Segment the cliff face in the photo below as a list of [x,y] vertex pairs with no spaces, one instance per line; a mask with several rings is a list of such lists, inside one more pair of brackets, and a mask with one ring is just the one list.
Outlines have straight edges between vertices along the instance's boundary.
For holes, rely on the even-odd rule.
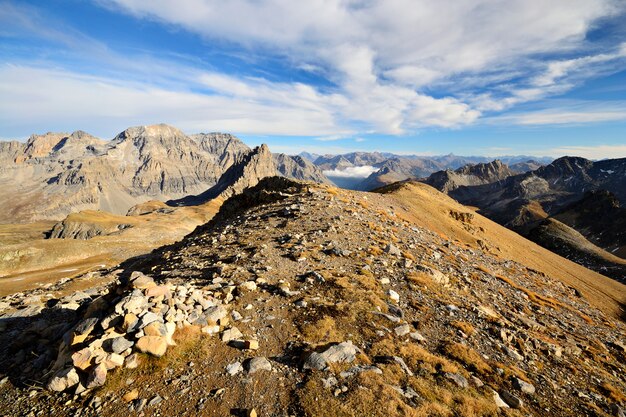
[[255,186],[262,179],[268,177],[276,176],[277,172],[273,157],[267,145],[264,144],[239,157],[234,164],[230,166],[220,178],[216,185],[198,195],[190,196],[177,200],[168,201],[168,204],[173,206],[198,205],[213,199],[220,198],[225,200],[236,194],[239,194],[248,188]]
[[320,183],[329,183],[328,178],[323,173],[321,169],[308,160],[300,156],[291,156],[284,154],[274,154],[273,157],[276,168],[279,174],[285,177],[300,180],[305,180],[314,181]]

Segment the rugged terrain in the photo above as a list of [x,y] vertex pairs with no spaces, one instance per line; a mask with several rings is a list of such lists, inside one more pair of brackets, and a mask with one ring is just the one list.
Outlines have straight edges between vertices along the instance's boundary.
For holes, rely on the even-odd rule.
[[[458,156],[453,154],[437,156],[407,155],[395,155],[390,153],[370,152],[355,152],[338,155],[317,155],[304,152],[299,155],[312,162],[318,167],[333,181],[344,188],[367,191],[398,181],[410,179],[422,179],[434,174],[440,176],[446,172],[460,179],[460,183],[466,185],[477,185],[472,181],[466,181],[460,177],[476,177],[470,172],[460,172],[471,166],[480,166],[493,164],[492,158],[476,156]],[[525,173],[537,169],[553,160],[549,158],[532,158],[524,156],[505,157],[501,157],[500,166],[509,170],[509,175]],[[345,175],[346,170],[353,169],[361,167],[369,167],[376,170],[367,177],[350,177]],[[503,172],[499,179],[504,179]],[[483,181],[476,184],[486,183]]]
[[[514,175],[511,169],[496,169],[495,163],[468,166],[455,171],[442,171],[432,174],[425,182],[448,194],[463,204],[479,207],[481,213],[559,254],[601,273],[622,281],[626,279],[626,263],[624,259],[624,237],[626,233],[625,210],[620,203],[626,196],[626,159],[619,159],[594,162],[582,158],[562,157],[548,165],[523,174]],[[485,167],[476,171],[479,166]]]
[[[496,183],[514,175],[513,171],[499,160],[495,160],[488,163],[473,164],[466,165],[453,171],[449,170],[436,172],[429,176],[424,182],[445,193],[450,194],[461,187],[470,187],[480,185]],[[460,191],[453,195],[459,200],[463,200],[462,194],[458,195]]]
[[407,182],[389,187],[380,194],[354,192],[269,177],[241,195],[230,198],[213,219],[180,242],[154,251],[151,255],[127,261],[117,268],[1,299],[1,370],[0,406],[5,415],[141,415],[468,416],[488,415],[595,416],[621,415],[626,399],[624,286],[555,255],[457,203],[427,185]]
[[[100,210],[123,216],[132,206],[151,200],[170,200],[201,193],[214,186],[223,173],[239,158],[251,150],[233,135],[218,133],[187,135],[174,127],[162,124],[128,128],[109,141],[101,140],[81,131],[70,134],[52,133],[31,136],[26,143],[16,142],[0,142],[0,185],[3,197],[0,201],[0,223],[20,223],[44,220],[59,220],[72,212],[84,210]],[[319,169],[307,161],[280,154],[276,156],[276,167],[281,175],[306,180],[327,181]]]
[[240,155],[227,163],[231,164],[213,187],[197,196],[192,196],[167,204],[157,201],[151,201],[133,206],[125,216],[101,211],[87,210],[70,214],[63,220],[53,225],[49,223],[39,223],[31,225],[0,225],[0,230],[6,233],[0,237],[0,281],[2,285],[0,295],[44,284],[106,266],[111,266],[133,256],[144,254],[155,248],[178,240],[212,217],[227,198],[257,184],[259,180],[278,173],[273,156],[267,146],[263,145]]

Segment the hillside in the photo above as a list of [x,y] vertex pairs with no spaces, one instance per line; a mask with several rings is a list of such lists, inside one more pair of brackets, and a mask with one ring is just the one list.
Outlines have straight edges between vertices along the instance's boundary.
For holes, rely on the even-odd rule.
[[213,219],[176,244],[161,248],[148,256],[132,259],[100,277],[113,283],[76,294],[68,285],[82,283],[82,278],[42,290],[6,297],[0,303],[5,312],[0,336],[1,370],[7,377],[0,389],[0,406],[6,414],[99,415],[124,416],[134,412],[149,415],[460,416],[549,416],[612,415],[626,399],[624,322],[626,287],[547,251],[461,205],[428,186],[417,183],[397,184],[377,194],[352,192],[279,178],[269,178],[227,201]]
[[624,237],[626,233],[626,210],[620,206],[620,199],[626,198],[626,159],[603,160],[595,162],[575,157],[562,157],[550,164],[526,173],[516,175],[510,170],[496,181],[497,176],[482,181],[481,175],[469,177],[458,172],[443,171],[432,174],[425,182],[448,194],[461,203],[479,208],[482,214],[497,222],[566,257],[603,274],[619,280],[624,280],[623,263],[614,256],[624,256]]

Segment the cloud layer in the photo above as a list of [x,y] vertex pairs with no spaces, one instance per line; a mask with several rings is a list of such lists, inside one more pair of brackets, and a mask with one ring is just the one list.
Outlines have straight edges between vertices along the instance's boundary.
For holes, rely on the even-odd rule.
[[[211,129],[262,135],[297,135],[335,138],[372,133],[396,135],[410,134],[423,128],[452,129],[474,124],[525,103],[534,102],[567,91],[596,76],[626,68],[626,44],[613,40],[591,43],[587,36],[601,22],[618,18],[626,12],[626,3],[619,0],[422,0],[311,0],[304,2],[281,0],[95,0],[95,4],[113,11],[199,35],[206,44],[218,45],[253,60],[276,59],[288,70],[298,70],[326,80],[326,84],[299,82],[272,74],[265,77],[229,73],[197,64],[188,56],[184,60],[148,52],[131,55],[113,50],[104,42],[52,21],[40,11],[10,3],[0,3],[0,22],[10,36],[40,38],[61,52],[66,61],[52,59],[48,50],[35,60],[20,59],[0,66],[0,122],[10,133],[35,120],[42,126],[54,126],[59,119],[78,127],[88,118],[92,129],[156,122],[168,122],[190,131]],[[591,112],[539,112],[508,117],[508,122],[522,125],[625,120],[622,110],[601,114]]]

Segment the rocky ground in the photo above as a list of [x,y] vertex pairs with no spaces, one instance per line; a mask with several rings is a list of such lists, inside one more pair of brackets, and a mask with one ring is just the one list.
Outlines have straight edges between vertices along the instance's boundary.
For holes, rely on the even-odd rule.
[[177,244],[162,248],[145,257],[129,260],[114,271],[104,271],[89,278],[82,291],[72,291],[81,279],[0,299],[0,413],[9,416],[143,415],[148,416],[201,415],[320,416],[499,416],[621,416],[626,402],[626,326],[592,307],[579,292],[538,271],[489,253],[487,249],[453,241],[401,219],[386,195],[353,192],[273,178],[226,202],[217,217]]

